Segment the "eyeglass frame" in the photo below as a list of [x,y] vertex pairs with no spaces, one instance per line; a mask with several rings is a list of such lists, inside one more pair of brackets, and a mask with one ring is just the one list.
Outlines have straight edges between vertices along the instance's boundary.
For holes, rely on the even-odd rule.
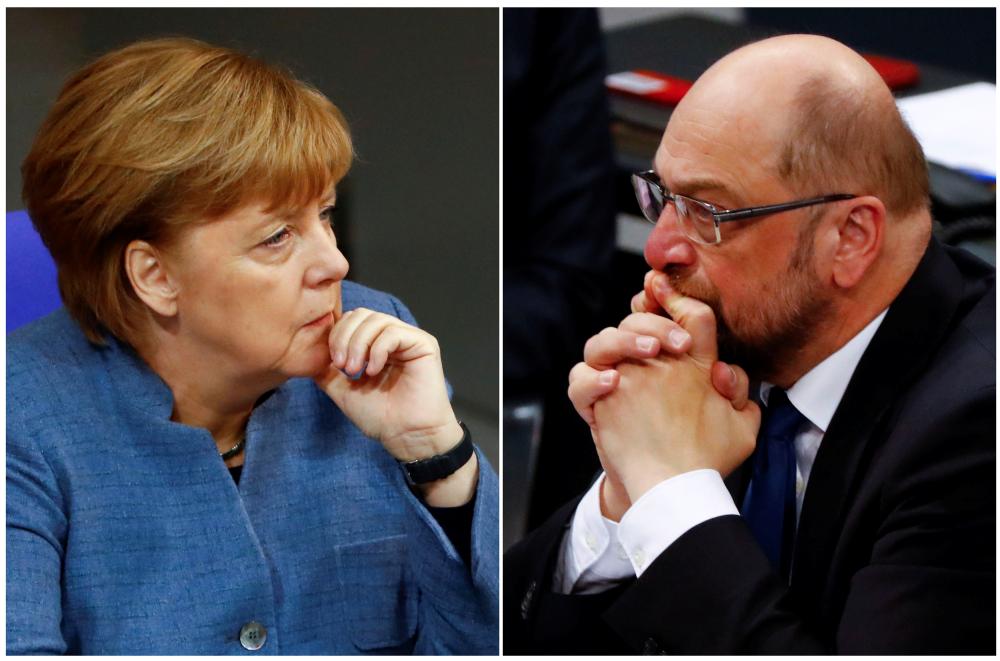
[[[756,207],[749,207],[731,210],[720,209],[711,203],[688,196],[671,193],[665,188],[654,170],[647,170],[632,174],[633,184],[635,190],[635,179],[639,179],[658,188],[662,194],[664,202],[669,201],[674,202],[674,197],[681,197],[698,205],[710,213],[714,217],[716,241],[710,243],[706,241],[705,245],[718,245],[721,241],[721,235],[719,231],[719,225],[724,222],[745,220],[820,204],[857,198],[855,194],[833,194],[812,198]],[[659,221],[647,217],[645,212],[642,208],[642,202],[638,197],[638,189],[634,191],[644,219],[654,225]],[[700,236],[697,240],[705,241]]]

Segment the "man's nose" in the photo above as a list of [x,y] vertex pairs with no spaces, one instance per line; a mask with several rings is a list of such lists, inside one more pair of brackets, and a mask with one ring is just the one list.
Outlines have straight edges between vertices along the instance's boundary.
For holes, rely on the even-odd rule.
[[695,249],[690,240],[685,237],[679,225],[674,205],[667,203],[664,208],[645,245],[644,252],[645,259],[651,268],[658,271],[665,271],[669,266],[674,265],[683,267],[693,265],[697,257]]
[[310,265],[307,269],[305,278],[307,286],[314,287],[328,286],[344,279],[349,269],[349,264],[346,258],[340,250],[333,235],[327,229],[321,238],[314,240],[314,247]]

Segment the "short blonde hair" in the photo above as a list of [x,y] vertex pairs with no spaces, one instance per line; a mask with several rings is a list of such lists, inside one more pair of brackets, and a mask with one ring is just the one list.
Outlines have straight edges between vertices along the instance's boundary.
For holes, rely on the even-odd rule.
[[171,242],[182,228],[195,221],[216,218],[252,202],[264,201],[271,209],[291,209],[323,197],[348,172],[353,154],[350,136],[342,113],[321,93],[286,72],[241,53],[189,39],[173,38],[138,42],[105,55],[74,74],[64,86],[22,166],[24,200],[31,218],[57,264],[59,287],[65,305],[91,342],[103,344],[103,330],[134,345],[145,308],[134,292],[124,266],[124,250],[131,241],[141,239],[157,245]]

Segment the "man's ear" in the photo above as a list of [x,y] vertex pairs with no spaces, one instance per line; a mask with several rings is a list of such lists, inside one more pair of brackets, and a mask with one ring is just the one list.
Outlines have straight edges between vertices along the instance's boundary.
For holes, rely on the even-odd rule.
[[848,206],[846,212],[838,218],[837,233],[837,244],[833,254],[832,271],[833,280],[836,285],[846,289],[857,285],[880,253],[885,232],[886,212],[883,203],[875,196],[863,196],[843,202]]
[[177,299],[178,289],[169,274],[161,252],[146,241],[136,240],[129,243],[125,251],[125,267],[132,286],[138,297],[158,315],[172,317],[177,314]]

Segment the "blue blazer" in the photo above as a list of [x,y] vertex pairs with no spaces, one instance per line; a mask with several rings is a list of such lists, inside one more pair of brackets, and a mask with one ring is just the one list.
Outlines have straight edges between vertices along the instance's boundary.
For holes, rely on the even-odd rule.
[[[245,465],[237,487],[206,430],[169,421],[173,396],[163,381],[128,347],[112,340],[106,349],[90,345],[64,308],[8,336],[7,396],[7,653],[160,654],[246,654],[239,637],[243,626],[254,621],[267,628],[263,654],[445,653],[492,654],[498,653],[498,479],[482,453],[473,519],[471,568],[465,566],[440,526],[408,488],[396,461],[376,442],[364,436],[310,379],[290,379],[252,412],[248,425]],[[394,297],[344,282],[344,309],[363,306],[415,322],[407,309]]]

